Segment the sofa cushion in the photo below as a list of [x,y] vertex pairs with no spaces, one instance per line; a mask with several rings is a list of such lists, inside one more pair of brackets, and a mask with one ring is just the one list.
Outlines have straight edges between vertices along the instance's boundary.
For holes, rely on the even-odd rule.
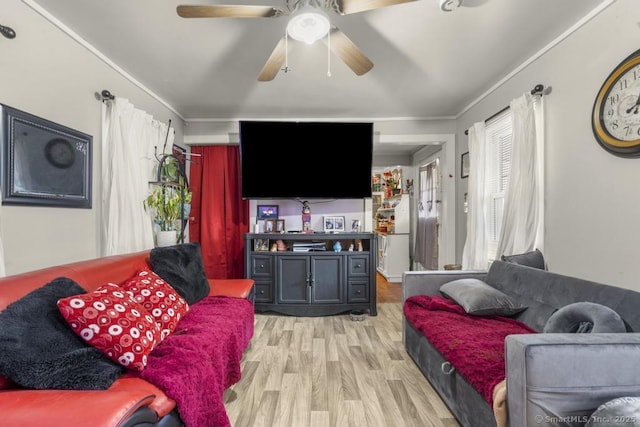
[[626,332],[626,327],[621,317],[612,309],[606,306],[600,304],[589,302],[577,302],[562,307],[549,317],[542,332],[549,333],[613,333]]
[[446,283],[440,287],[440,291],[446,296],[452,299],[462,306],[468,314],[480,316],[494,315],[503,316],[509,316],[520,312],[528,308],[500,291],[494,288],[482,281],[477,279],[468,278],[466,279],[459,279]]
[[197,242],[165,247],[158,247],[151,250],[149,259],[152,270],[156,273],[168,283],[191,305],[197,302],[209,294],[210,289],[203,264],[200,246]]
[[520,254],[508,255],[509,256],[504,255],[500,256],[502,261],[509,262],[517,264],[535,268],[543,270],[547,269],[543,254],[538,249],[534,249],[536,250]]
[[161,335],[160,340],[163,340],[174,331],[178,323],[190,308],[186,302],[176,291],[154,272],[147,269],[143,269],[136,273],[132,278],[121,285],[121,286],[133,299],[144,307],[154,318],[161,330]]
[[150,313],[141,305],[132,299],[120,286],[108,282],[91,293],[77,295],[60,299],[57,304],[60,312],[74,332],[92,346],[100,350],[112,360],[127,368],[138,371],[142,371],[146,365],[148,355],[160,340],[160,328]]
[[86,344],[71,330],[58,310],[56,303],[58,299],[85,292],[83,288],[71,279],[60,277],[41,287],[36,289],[9,305],[0,314],[0,373],[25,388],[40,389],[62,389],[66,390],[81,389],[107,389],[123,372],[122,367],[112,362],[98,350]]

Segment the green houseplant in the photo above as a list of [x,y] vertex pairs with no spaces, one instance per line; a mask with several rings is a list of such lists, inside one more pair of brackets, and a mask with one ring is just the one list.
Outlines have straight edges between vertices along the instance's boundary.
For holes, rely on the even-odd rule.
[[192,193],[181,186],[174,186],[163,184],[156,187],[144,202],[145,208],[151,211],[153,216],[153,221],[159,226],[161,231],[174,231],[178,229],[178,221],[185,215],[181,215],[183,207],[191,202],[192,197]]

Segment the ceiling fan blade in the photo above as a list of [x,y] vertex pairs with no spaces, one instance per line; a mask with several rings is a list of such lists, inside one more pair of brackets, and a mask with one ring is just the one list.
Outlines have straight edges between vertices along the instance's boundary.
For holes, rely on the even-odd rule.
[[282,65],[285,61],[286,47],[286,36],[282,37],[276,46],[265,64],[258,77],[258,81],[270,81],[274,79],[277,74],[281,69]]
[[341,30],[335,28],[331,30],[330,48],[332,52],[342,59],[342,60],[355,74],[359,76],[364,74],[371,70],[374,64],[363,53]]
[[337,0],[338,5],[338,9],[342,15],[345,15],[365,11],[409,2],[416,1],[414,0]]
[[282,13],[279,9],[269,6],[241,5],[221,5],[199,6],[181,5],[176,7],[178,15],[184,18],[240,18],[263,17],[273,17]]

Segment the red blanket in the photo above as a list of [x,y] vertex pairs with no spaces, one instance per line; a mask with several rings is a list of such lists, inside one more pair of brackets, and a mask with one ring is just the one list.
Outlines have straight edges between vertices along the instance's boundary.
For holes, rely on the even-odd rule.
[[414,328],[421,332],[431,343],[482,396],[492,407],[493,403],[493,390],[496,384],[505,379],[505,366],[504,343],[506,335],[534,333],[536,332],[523,323],[511,318],[496,316],[475,316],[466,314],[463,308],[452,300],[436,296],[421,295],[408,298],[404,305],[404,315]]
[[164,391],[166,395],[175,400],[181,417],[187,427],[217,426],[230,426],[223,400],[223,394],[226,389],[241,379],[240,363],[243,352],[253,335],[254,321],[254,308],[250,300],[224,297],[207,297],[192,306],[190,311],[180,322],[175,332],[164,340],[149,356],[147,366],[140,374],[143,378]]

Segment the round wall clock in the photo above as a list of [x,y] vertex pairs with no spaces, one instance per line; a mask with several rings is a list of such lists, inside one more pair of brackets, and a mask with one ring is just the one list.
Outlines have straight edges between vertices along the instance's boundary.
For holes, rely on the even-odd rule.
[[66,169],[73,165],[75,161],[75,150],[72,144],[68,140],[61,138],[56,138],[49,141],[44,148],[45,156],[48,162],[56,167]]
[[640,157],[640,49],[625,59],[617,66],[613,70],[607,78],[600,89],[595,100],[592,115],[592,126],[594,134],[599,144],[606,150],[615,155],[623,157]]

